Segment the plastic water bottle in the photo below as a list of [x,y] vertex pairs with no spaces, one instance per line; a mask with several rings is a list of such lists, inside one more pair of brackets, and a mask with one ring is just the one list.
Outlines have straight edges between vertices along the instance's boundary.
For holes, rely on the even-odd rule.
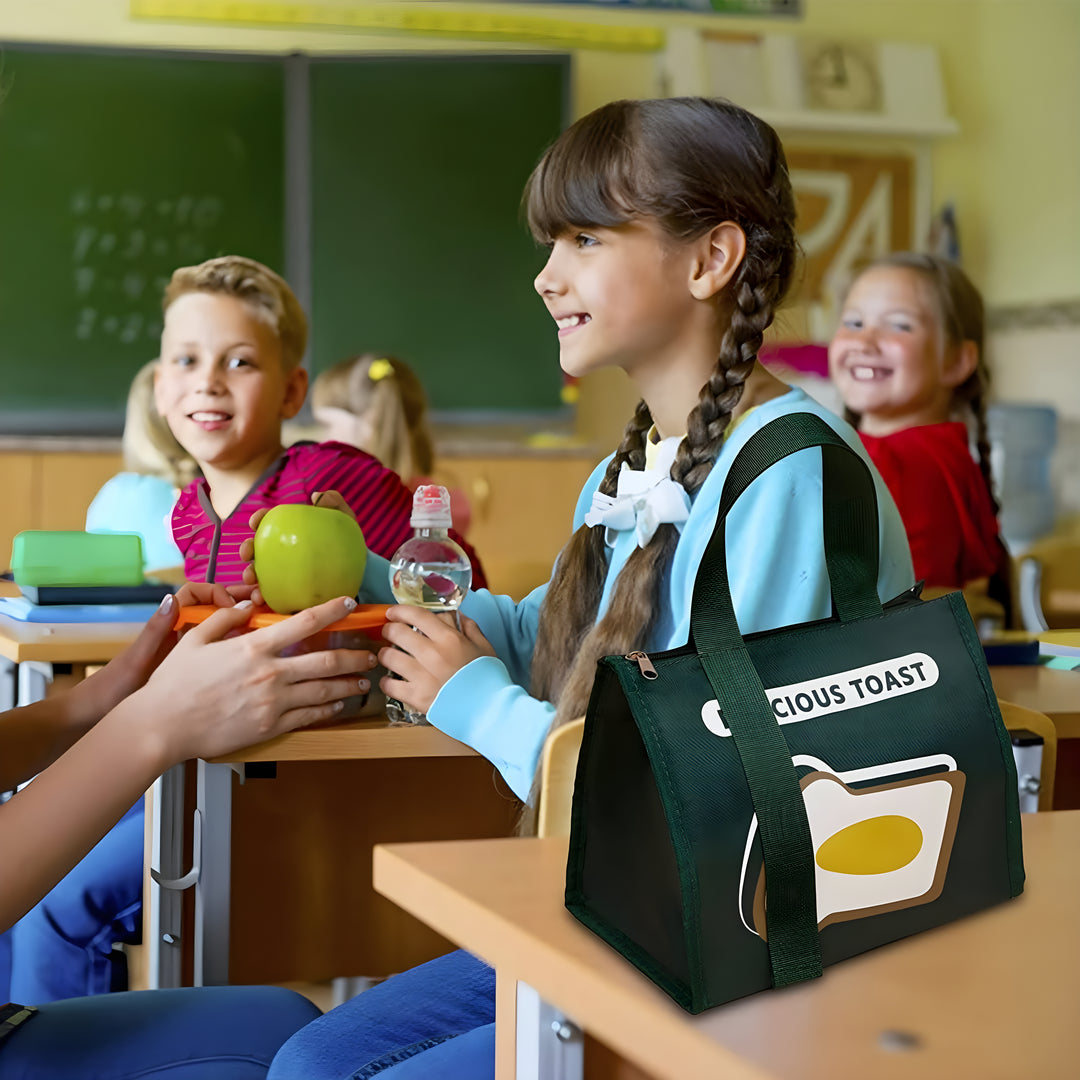
[[[398,603],[445,613],[460,630],[458,608],[471,586],[472,568],[466,553],[448,534],[452,523],[449,491],[435,484],[417,487],[414,495],[411,522],[415,535],[399,547],[390,563],[390,588]],[[426,723],[427,716],[388,696],[386,703],[387,716],[394,723]]]

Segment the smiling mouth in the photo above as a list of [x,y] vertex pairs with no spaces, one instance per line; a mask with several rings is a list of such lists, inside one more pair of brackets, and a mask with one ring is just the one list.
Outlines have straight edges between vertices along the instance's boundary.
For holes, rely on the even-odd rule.
[[205,427],[217,427],[228,423],[232,418],[232,414],[218,411],[202,410],[188,415],[188,418],[195,423]]
[[585,313],[578,313],[576,314],[555,318],[560,337],[565,332],[571,331],[586,324],[591,321],[591,316]]
[[860,382],[867,382],[880,381],[889,377],[892,373],[892,369],[883,367],[875,367],[867,365],[853,365],[850,369],[851,378],[855,381]]

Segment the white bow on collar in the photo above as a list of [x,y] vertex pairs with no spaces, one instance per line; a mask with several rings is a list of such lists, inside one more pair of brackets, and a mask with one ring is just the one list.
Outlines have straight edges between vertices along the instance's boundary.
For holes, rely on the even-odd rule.
[[655,468],[639,471],[624,463],[618,478],[617,494],[611,497],[598,491],[593,494],[592,505],[583,522],[590,527],[601,525],[605,526],[605,544],[614,548],[617,533],[634,527],[638,547],[645,547],[651,540],[660,524],[673,523],[680,532],[689,515],[691,505],[689,497],[681,485],[670,478],[670,470],[680,439],[672,437],[663,444]]

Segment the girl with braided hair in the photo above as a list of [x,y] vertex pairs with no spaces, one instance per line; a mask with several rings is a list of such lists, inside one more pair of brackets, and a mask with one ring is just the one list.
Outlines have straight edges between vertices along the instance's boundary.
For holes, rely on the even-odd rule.
[[[897,503],[909,540],[915,573],[928,587],[958,589],[989,578],[988,593],[1004,606],[1007,621],[1011,607],[1010,558],[1000,538],[996,516],[999,508],[993,493],[986,416],[988,377],[983,357],[984,313],[981,295],[961,268],[949,261],[929,254],[895,253],[874,262],[855,279],[843,304],[841,322],[829,349],[830,373],[844,402],[846,419],[853,423]],[[971,421],[978,460],[972,458],[967,420]]]
[[[769,420],[797,410],[820,415],[866,458],[854,431],[803,393],[781,383],[756,362],[761,339],[788,287],[796,257],[793,198],[781,144],[769,125],[730,103],[702,98],[611,102],[575,123],[544,155],[527,185],[525,203],[531,230],[551,251],[534,284],[557,324],[562,369],[575,377],[613,364],[625,370],[643,396],[615,454],[597,468],[579,498],[572,535],[549,582],[518,603],[480,590],[466,597],[461,633],[428,611],[392,607],[380,660],[401,679],[383,687],[426,713],[432,723],[489,757],[521,800],[530,803],[540,750],[550,729],[585,712],[598,656],[685,645],[694,578],[714,525],[724,479],[738,449]],[[459,951],[393,977],[298,1031],[276,1056],[268,1080],[325,1080],[347,1077],[456,1080],[494,1075],[494,973],[474,957]],[[815,447],[793,455],[754,482],[727,518],[728,562],[735,611],[744,633],[827,617],[832,607],[823,553],[821,451]],[[889,599],[913,585],[911,566],[900,517],[879,479],[881,596]],[[377,564],[364,580],[364,596],[385,597],[386,566]]]

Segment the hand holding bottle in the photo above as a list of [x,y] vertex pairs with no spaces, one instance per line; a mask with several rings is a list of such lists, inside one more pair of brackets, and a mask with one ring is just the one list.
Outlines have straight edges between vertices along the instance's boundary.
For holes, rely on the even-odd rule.
[[[399,547],[391,560],[389,572],[390,588],[396,600],[409,608],[441,613],[450,627],[460,634],[462,624],[457,610],[469,590],[472,577],[472,568],[466,553],[448,534],[452,523],[449,491],[438,485],[421,485],[414,494],[411,521],[414,535]],[[418,711],[398,697],[393,686],[395,679],[391,676],[381,684],[387,695],[386,712],[392,722],[424,723],[426,709]],[[414,614],[402,614],[402,619],[422,633]],[[415,651],[404,643],[400,643],[407,653]],[[390,671],[398,671],[397,667],[387,665]],[[392,690],[385,688],[388,681]]]
[[449,624],[448,618],[433,611],[398,605],[389,609],[382,637],[390,644],[378,652],[379,663],[392,673],[381,680],[380,685],[387,698],[395,698],[414,714],[424,716],[444,684],[459,670],[481,656],[496,656],[495,651],[473,620],[457,613],[461,626],[460,630]]

